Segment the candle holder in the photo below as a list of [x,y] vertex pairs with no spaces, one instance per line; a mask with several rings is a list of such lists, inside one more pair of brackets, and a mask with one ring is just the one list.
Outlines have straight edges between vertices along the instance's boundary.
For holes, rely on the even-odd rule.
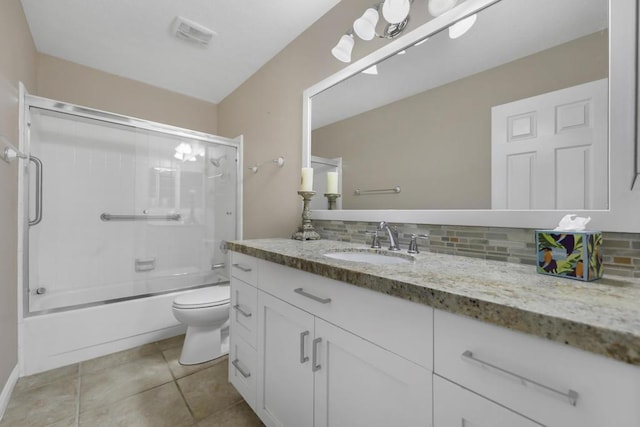
[[300,191],[296,192],[303,198],[302,224],[298,231],[292,235],[292,239],[299,240],[320,240],[320,235],[315,231],[311,222],[311,215],[309,207],[309,204],[313,195],[315,195],[315,191]]
[[337,198],[341,197],[341,193],[324,193],[324,195],[328,200],[328,209],[331,210],[336,210],[336,202]]

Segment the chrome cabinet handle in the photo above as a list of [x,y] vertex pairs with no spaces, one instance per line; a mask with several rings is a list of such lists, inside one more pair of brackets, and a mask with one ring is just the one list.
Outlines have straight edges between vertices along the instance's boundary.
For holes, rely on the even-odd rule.
[[471,351],[467,350],[461,354],[462,360],[475,365],[510,377],[525,386],[530,386],[551,394],[563,400],[566,400],[571,406],[576,406],[578,395],[576,391],[570,389],[566,393],[555,389],[527,378],[515,373],[511,372],[475,357]]
[[315,372],[321,369],[321,365],[317,363],[318,355],[318,346],[321,342],[322,340],[321,338],[317,338],[313,340],[312,347],[312,372]]
[[247,378],[251,376],[251,372],[247,372],[243,369],[242,368],[239,363],[239,361],[237,358],[231,362],[233,366],[237,369],[244,378]]
[[251,268],[238,263],[233,264],[233,266],[234,267],[235,267],[241,270],[241,271],[248,272],[252,271],[252,269]]
[[252,313],[247,311],[243,310],[239,304],[237,304],[232,307],[239,312],[244,316],[247,317],[247,318],[252,316]]
[[309,359],[309,357],[305,355],[304,347],[305,337],[309,335],[309,331],[305,331],[301,333],[300,334],[300,363],[302,364],[306,363]]
[[323,304],[326,304],[331,302],[331,298],[322,298],[309,293],[303,290],[303,288],[296,288],[298,289],[294,289],[294,292],[314,300]]
[[31,155],[29,157],[29,161],[33,162],[36,168],[35,201],[35,206],[36,216],[33,220],[29,220],[28,225],[32,226],[36,225],[40,223],[42,219],[42,215],[43,185],[43,167],[42,163],[40,159],[36,157]]

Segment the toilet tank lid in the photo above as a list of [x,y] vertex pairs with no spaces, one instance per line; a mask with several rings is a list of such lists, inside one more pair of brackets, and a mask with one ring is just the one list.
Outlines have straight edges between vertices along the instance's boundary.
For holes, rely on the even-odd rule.
[[218,285],[197,290],[180,295],[175,298],[174,304],[182,306],[197,305],[201,305],[209,303],[227,302],[230,298],[230,287],[227,285]]

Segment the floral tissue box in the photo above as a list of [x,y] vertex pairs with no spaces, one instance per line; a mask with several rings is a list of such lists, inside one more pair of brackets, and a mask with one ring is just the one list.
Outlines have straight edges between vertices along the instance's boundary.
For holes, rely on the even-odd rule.
[[538,254],[537,259],[537,273],[546,274],[585,281],[591,281],[601,278],[603,274],[602,253],[602,233],[597,231],[590,231],[568,232],[549,230],[536,230],[536,241]]

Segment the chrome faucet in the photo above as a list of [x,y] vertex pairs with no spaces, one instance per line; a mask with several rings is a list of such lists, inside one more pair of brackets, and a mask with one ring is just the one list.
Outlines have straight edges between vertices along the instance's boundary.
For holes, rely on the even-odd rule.
[[390,243],[389,250],[394,251],[399,251],[400,249],[399,245],[398,232],[396,227],[391,227],[386,221],[381,221],[378,226],[378,231],[386,231],[388,235]]

